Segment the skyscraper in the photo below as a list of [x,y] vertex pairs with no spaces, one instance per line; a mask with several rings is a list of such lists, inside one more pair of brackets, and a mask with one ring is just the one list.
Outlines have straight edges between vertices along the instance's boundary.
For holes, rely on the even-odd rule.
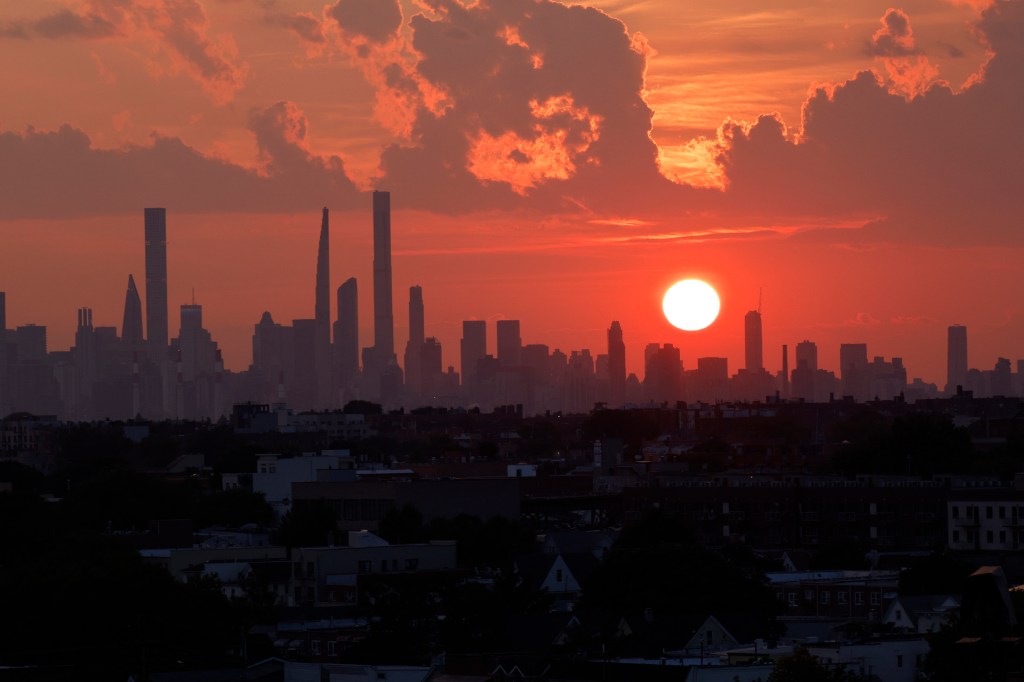
[[760,311],[753,310],[748,312],[744,317],[745,337],[745,369],[749,372],[759,372],[763,370],[762,327]]
[[817,349],[815,342],[805,340],[797,344],[795,351],[795,366],[792,372],[792,397],[801,398],[808,401],[818,401],[816,382],[818,368]]
[[123,343],[133,346],[140,344],[143,340],[143,330],[141,301],[132,275],[130,273],[125,297],[121,336]]
[[867,356],[867,344],[840,344],[840,363],[842,392],[844,396],[851,396],[858,401],[865,401],[870,399],[870,379]]
[[966,388],[968,372],[967,331],[966,325],[953,325],[948,327],[947,346],[947,381],[945,389],[947,394],[955,394],[958,386]]
[[625,358],[625,348],[621,326],[618,321],[613,321],[608,331],[608,346],[607,350],[608,358],[608,380],[609,384],[608,398],[612,407],[621,407],[625,402],[626,365]]
[[331,401],[332,374],[330,304],[329,239],[329,211],[325,206],[322,210],[322,221],[318,247],[315,293],[315,311],[316,335],[314,351],[315,355],[315,370],[317,377],[317,402],[320,407],[327,406]]
[[386,191],[373,191],[373,220],[374,252],[373,270],[374,280],[374,346],[377,352],[377,360],[383,365],[395,356],[394,341],[391,252],[390,193]]
[[334,329],[335,367],[336,372],[335,383],[343,389],[349,389],[354,385],[358,372],[359,364],[358,303],[357,282],[356,278],[349,278],[337,290],[337,318]]
[[518,366],[520,362],[521,341],[519,320],[498,320],[496,324],[497,350],[497,358],[501,366],[508,367]]
[[460,347],[460,365],[462,386],[469,386],[473,384],[477,373],[478,362],[486,356],[486,321],[480,320],[465,320],[463,324],[463,329]]
[[146,335],[151,351],[157,359],[163,358],[168,345],[167,261],[166,240],[166,208],[144,208],[145,226],[146,307]]
[[421,374],[421,347],[425,340],[424,306],[421,286],[416,285],[409,288],[409,336],[404,356],[404,365],[406,386],[415,394],[420,391],[423,385]]
[[0,291],[0,336],[6,331],[6,296],[5,292]]

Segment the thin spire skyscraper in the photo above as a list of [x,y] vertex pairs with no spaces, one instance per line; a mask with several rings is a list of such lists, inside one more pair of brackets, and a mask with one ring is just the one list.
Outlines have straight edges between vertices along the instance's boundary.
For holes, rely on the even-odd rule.
[[383,367],[395,356],[392,287],[390,205],[390,192],[374,190],[373,195],[373,226],[374,248],[373,274],[374,278],[374,347],[377,353],[377,359]]
[[349,277],[337,290],[337,318],[334,326],[335,384],[347,392],[352,390],[355,384],[359,368],[358,298],[357,280]]
[[613,321],[610,326],[607,337],[608,369],[608,377],[609,387],[608,398],[612,407],[621,407],[625,402],[626,369],[625,348],[622,330],[619,321]]
[[168,326],[167,276],[166,225],[166,208],[144,208],[145,226],[146,306],[146,337],[154,357],[162,359],[165,355],[169,339]]
[[748,372],[759,372],[763,370],[762,322],[759,310],[753,310],[746,313],[744,320],[745,334],[745,367]]
[[125,297],[121,335],[122,342],[135,346],[143,342],[142,305],[133,277],[130,273]]
[[318,248],[315,290],[315,332],[316,336],[314,349],[315,357],[318,407],[326,407],[331,401],[332,372],[331,347],[330,279],[329,209],[325,206],[322,210],[322,220]]

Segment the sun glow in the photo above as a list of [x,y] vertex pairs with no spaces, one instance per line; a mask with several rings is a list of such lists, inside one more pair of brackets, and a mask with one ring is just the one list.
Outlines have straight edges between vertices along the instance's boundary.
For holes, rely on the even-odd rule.
[[696,331],[706,328],[714,322],[720,310],[720,301],[716,291],[709,285],[701,280],[687,279],[676,283],[666,291],[662,305],[663,311],[668,321],[674,326],[685,331]]

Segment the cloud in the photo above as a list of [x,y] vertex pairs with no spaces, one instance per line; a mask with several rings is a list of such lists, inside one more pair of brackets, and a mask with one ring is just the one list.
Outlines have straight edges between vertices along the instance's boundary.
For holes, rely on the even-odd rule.
[[201,4],[196,0],[83,0],[40,18],[15,22],[0,29],[0,37],[60,39],[136,39],[150,44],[155,57],[152,71],[158,75],[184,72],[197,82],[216,103],[223,104],[229,102],[244,84],[249,66],[237,60],[237,48],[232,38],[225,35],[213,37],[209,34],[209,21]]
[[900,9],[889,8],[881,19],[882,26],[873,35],[867,52],[873,56],[886,57],[900,57],[913,55],[918,53],[908,15]]
[[402,20],[402,12],[397,0],[339,0],[329,11],[329,12],[341,28],[347,39],[357,41],[366,41],[374,43],[385,43],[395,38],[401,26]]
[[206,156],[177,139],[153,135],[149,145],[131,145],[114,150],[93,148],[90,138],[83,132],[66,125],[55,131],[0,132],[0,219],[21,218],[54,218],[134,212],[147,205],[171,206],[181,212],[254,211],[297,211],[325,205],[340,208],[358,205],[360,194],[346,176],[341,160],[336,157],[323,158],[311,154],[304,146],[306,124],[304,114],[291,102],[280,102],[250,114],[250,127],[256,138],[262,166],[259,172]]
[[304,41],[316,45],[322,45],[326,42],[321,21],[311,13],[305,12],[290,14],[277,12],[268,14],[264,17],[264,21],[269,24],[288,28]]

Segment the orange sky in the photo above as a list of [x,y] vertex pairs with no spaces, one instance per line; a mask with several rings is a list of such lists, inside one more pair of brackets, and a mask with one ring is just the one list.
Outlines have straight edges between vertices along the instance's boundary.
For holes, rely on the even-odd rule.
[[[0,290],[7,290],[9,326],[33,322],[48,325],[51,350],[70,345],[76,307],[91,306],[98,324],[119,324],[127,273],[143,278],[142,207],[168,207],[171,323],[193,289],[230,368],[243,369],[250,360],[252,326],[266,309],[279,321],[311,316],[319,206],[332,207],[332,284],[359,277],[363,343],[371,339],[370,187],[392,190],[396,328],[403,344],[408,285],[423,285],[428,333],[442,339],[446,364],[456,364],[461,319],[520,318],[524,341],[603,353],[608,322],[622,321],[632,371],[641,372],[642,348],[649,341],[677,343],[689,368],[703,355],[727,355],[734,371],[742,358],[742,317],[763,291],[766,365],[778,369],[781,344],[815,340],[823,366],[835,367],[840,341],[867,342],[870,355],[903,356],[911,374],[944,384],[946,325],[969,325],[971,365],[990,369],[997,356],[1024,357],[1024,303],[1018,300],[1024,135],[1024,8],[1020,2],[823,3],[734,0],[712,4],[621,0],[576,5],[508,0],[463,5],[456,0],[303,2],[278,0],[96,0],[0,4]],[[679,333],[662,320],[659,297],[673,280],[700,275],[718,288],[724,302],[720,320],[705,332]]]

